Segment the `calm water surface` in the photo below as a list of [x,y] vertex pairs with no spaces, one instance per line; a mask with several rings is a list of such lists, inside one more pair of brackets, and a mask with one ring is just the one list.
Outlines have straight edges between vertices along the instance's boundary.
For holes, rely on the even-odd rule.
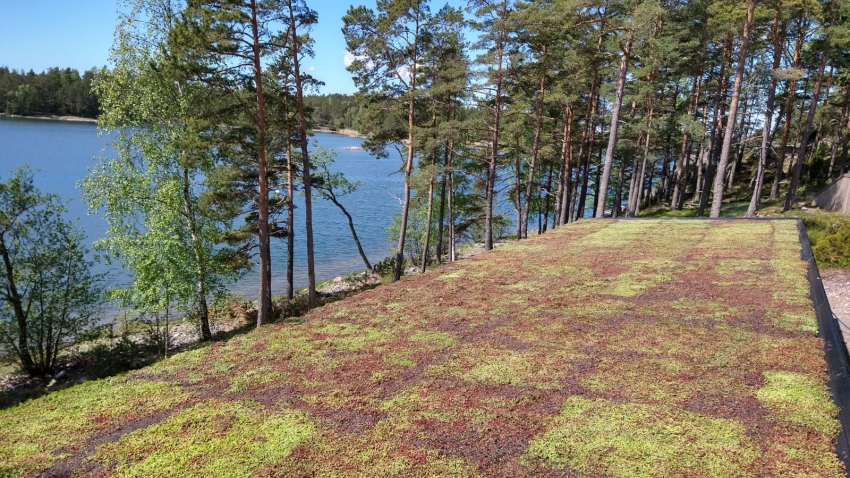
[[[55,193],[68,202],[69,216],[79,218],[81,226],[87,234],[89,244],[104,235],[107,227],[105,220],[97,215],[88,215],[77,185],[95,163],[95,158],[101,155],[114,156],[108,136],[99,136],[96,125],[89,123],[6,118],[0,117],[0,177],[7,177],[10,171],[29,162],[32,168],[39,170],[35,178],[38,187],[44,191]],[[339,154],[332,169],[343,173],[351,182],[360,181],[364,184],[354,193],[340,200],[354,218],[356,229],[369,260],[375,263],[391,253],[385,230],[400,207],[394,196],[401,196],[403,176],[397,172],[402,162],[396,158],[378,160],[363,150],[347,150],[343,148],[360,146],[362,140],[339,135],[316,133],[315,140],[324,148],[336,150]],[[364,269],[350,234],[346,218],[332,203],[314,198],[314,233],[317,281]],[[303,231],[304,223],[303,198],[296,197],[295,278],[296,288],[307,285],[306,246]],[[285,293],[286,243],[282,240],[272,240],[272,294]],[[234,292],[244,294],[248,299],[257,297],[257,274],[255,269],[231,287]],[[113,283],[127,283],[127,275],[117,267],[98,266],[108,273]]]

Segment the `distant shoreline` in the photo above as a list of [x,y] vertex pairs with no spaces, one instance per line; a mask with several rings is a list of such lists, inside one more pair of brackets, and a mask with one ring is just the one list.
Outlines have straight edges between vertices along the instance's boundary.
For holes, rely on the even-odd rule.
[[[62,116],[54,115],[37,115],[33,116],[15,115],[0,113],[0,117],[20,119],[31,119],[57,121],[81,122],[90,123],[96,123],[98,119],[67,115]],[[334,130],[329,128],[319,127],[313,129],[314,132],[333,134],[337,134],[352,137],[361,138],[365,137],[359,132],[352,129],[343,128]]]
[[34,116],[12,115],[0,113],[0,116],[8,118],[23,119],[49,120],[54,121],[84,122],[87,123],[96,123],[97,119],[66,115],[65,116],[51,115],[38,115]]
[[355,130],[346,128],[334,129],[322,127],[313,128],[313,131],[318,133],[337,134],[352,137],[361,138],[365,137],[361,133]]

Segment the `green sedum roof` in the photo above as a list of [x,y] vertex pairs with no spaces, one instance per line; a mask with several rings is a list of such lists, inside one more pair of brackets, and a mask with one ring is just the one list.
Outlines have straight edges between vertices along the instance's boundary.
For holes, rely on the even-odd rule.
[[0,412],[0,474],[34,474],[52,467],[121,476],[602,476],[843,476],[845,470],[836,455],[837,413],[826,387],[826,368],[795,221],[691,221],[643,220],[639,221],[584,221],[323,307],[310,314],[303,325],[273,325],[210,347],[182,354],[126,376],[85,384]]

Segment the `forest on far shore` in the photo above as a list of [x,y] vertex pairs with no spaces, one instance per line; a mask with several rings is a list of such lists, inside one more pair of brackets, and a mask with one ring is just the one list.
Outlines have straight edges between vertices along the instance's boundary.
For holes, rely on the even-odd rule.
[[[100,69],[95,67],[81,73],[77,69],[53,67],[39,73],[32,70],[27,71],[11,69],[6,66],[0,66],[0,110],[6,114],[24,116],[47,115],[66,115],[97,119],[101,109],[99,96],[91,86]],[[326,95],[313,95],[305,97],[305,106],[312,111],[313,125],[318,128],[334,130],[343,129],[358,129],[366,111],[357,101],[353,95],[333,93]]]
[[6,114],[26,116],[41,115],[66,115],[90,118],[96,118],[101,110],[98,96],[92,89],[92,83],[99,71],[96,67],[81,73],[75,69],[54,67],[37,74],[31,68],[28,72],[14,70],[0,65],[0,105]]

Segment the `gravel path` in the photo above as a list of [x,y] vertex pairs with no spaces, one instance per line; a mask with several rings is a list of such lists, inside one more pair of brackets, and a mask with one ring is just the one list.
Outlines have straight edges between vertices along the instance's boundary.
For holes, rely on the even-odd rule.
[[[850,269],[824,269],[820,275],[833,313],[841,319],[846,324],[850,327]],[[850,343],[850,330],[843,326],[841,326],[845,342]]]

